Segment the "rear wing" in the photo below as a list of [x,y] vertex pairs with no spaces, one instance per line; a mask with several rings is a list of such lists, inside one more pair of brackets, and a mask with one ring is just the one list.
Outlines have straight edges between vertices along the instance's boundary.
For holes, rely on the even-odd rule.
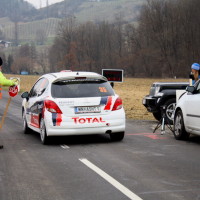
[[108,81],[107,78],[102,76],[103,75],[95,74],[90,74],[88,75],[79,73],[81,74],[77,75],[74,76],[73,74],[72,76],[60,77],[53,80],[52,83],[58,82],[61,81],[75,80],[79,81],[77,80],[88,80],[86,79],[91,80],[101,80]]

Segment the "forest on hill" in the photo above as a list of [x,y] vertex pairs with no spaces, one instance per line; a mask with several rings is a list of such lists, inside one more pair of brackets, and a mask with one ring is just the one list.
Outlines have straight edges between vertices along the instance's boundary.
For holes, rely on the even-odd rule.
[[78,70],[81,68],[100,72],[102,68],[124,68],[126,75],[148,77],[167,77],[188,78],[191,70],[191,64],[195,62],[200,63],[200,13],[198,9],[200,6],[200,0],[148,0],[146,4],[142,7],[138,21],[138,25],[128,23],[124,25],[123,20],[119,18],[115,23],[109,23],[103,22],[98,24],[90,23],[77,26],[73,20],[66,20],[60,28],[60,32],[50,51],[50,62],[52,69],[61,69],[64,65]]
[[66,69],[92,71],[101,73],[101,68],[114,68],[125,69],[125,76],[144,77],[167,77],[188,78],[192,62],[199,62],[200,56],[200,51],[199,47],[200,41],[200,12],[197,11],[200,6],[200,0],[147,0],[140,8],[140,12],[138,16],[138,24],[127,22],[121,14],[117,16],[114,21],[102,21],[97,23],[96,21],[88,21],[81,23],[73,16],[69,16],[62,20],[57,29],[57,34],[53,43],[47,47],[39,50],[34,47],[35,43],[21,45],[16,52],[12,56],[12,60],[7,54],[3,58],[9,63],[14,61],[6,67],[16,74],[22,70],[26,70],[32,73],[36,72],[43,73]]

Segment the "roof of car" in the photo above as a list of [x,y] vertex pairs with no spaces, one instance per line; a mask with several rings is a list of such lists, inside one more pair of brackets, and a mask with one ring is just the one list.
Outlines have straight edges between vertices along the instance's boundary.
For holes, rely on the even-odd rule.
[[45,77],[52,81],[59,80],[69,79],[82,78],[88,78],[92,79],[91,78],[107,80],[105,77],[97,73],[91,72],[74,71],[62,71],[60,72],[44,74],[42,77]]
[[152,84],[157,86],[162,85],[185,85],[185,86],[189,85],[189,82],[155,82]]

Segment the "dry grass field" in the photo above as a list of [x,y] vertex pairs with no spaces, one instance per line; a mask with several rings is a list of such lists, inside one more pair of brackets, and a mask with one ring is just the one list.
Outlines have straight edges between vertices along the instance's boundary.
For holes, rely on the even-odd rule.
[[[190,81],[187,79],[162,79],[132,78],[125,78],[124,82],[122,83],[115,83],[114,90],[115,88],[115,92],[121,96],[126,113],[126,117],[129,119],[146,120],[154,120],[154,119],[151,113],[150,114],[142,104],[142,100],[145,95],[149,94],[149,90],[153,82],[173,82]],[[21,85],[21,92],[24,91],[29,91],[34,83],[38,78],[40,76],[27,76],[17,75],[17,77],[20,77],[21,82],[20,87]],[[6,75],[7,78],[12,77],[14,77],[14,75]]]

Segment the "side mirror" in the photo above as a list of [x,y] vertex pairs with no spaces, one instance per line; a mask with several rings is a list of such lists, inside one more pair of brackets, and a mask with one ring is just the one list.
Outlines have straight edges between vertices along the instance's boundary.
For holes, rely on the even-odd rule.
[[192,93],[194,93],[195,89],[195,87],[193,86],[187,86],[186,91]]
[[114,88],[114,82],[110,82],[111,87]]
[[26,98],[28,101],[29,97],[29,92],[24,92],[23,94],[22,92],[21,98]]

